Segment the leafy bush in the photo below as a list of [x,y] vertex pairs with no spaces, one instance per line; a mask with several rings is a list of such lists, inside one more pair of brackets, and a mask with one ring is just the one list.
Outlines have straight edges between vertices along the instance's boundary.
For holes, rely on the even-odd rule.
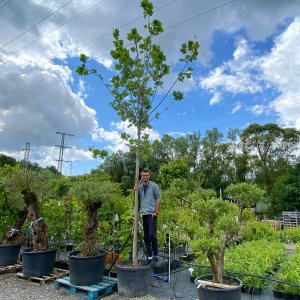
[[244,227],[242,228],[241,233],[243,240],[248,241],[266,239],[264,240],[274,241],[278,241],[279,239],[279,235],[275,228],[268,224],[257,220],[254,220],[254,221],[246,223]]
[[[269,276],[274,273],[274,268],[281,262],[282,262],[285,256],[285,250],[282,244],[278,241],[259,240],[261,241],[255,241],[245,242],[237,246],[229,248],[225,256],[225,270],[238,273],[253,275],[258,275],[264,277]],[[242,280],[245,287],[265,288],[266,284],[266,281],[260,278],[244,275],[237,275]]]
[[300,241],[300,227],[288,227],[290,228],[285,228],[285,229],[281,231],[280,236],[280,240],[285,243],[299,243]]

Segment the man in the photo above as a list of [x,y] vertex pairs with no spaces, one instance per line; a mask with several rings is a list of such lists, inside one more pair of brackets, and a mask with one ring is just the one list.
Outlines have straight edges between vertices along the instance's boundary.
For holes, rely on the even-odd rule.
[[141,182],[138,187],[138,192],[140,207],[140,211],[142,216],[143,222],[144,238],[147,254],[148,261],[150,264],[152,260],[157,261],[158,250],[157,235],[157,218],[160,211],[161,202],[160,195],[160,191],[156,183],[150,181],[150,169],[143,169],[141,172]]

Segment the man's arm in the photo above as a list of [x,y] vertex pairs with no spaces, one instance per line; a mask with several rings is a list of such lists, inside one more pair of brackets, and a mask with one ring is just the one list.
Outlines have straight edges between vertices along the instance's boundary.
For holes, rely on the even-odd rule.
[[155,214],[158,215],[160,211],[161,204],[161,200],[159,199],[157,199],[156,202],[156,207]]

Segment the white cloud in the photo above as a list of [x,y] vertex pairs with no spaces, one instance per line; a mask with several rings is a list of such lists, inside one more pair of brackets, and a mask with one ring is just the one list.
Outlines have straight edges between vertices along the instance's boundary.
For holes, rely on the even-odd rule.
[[249,109],[256,115],[259,115],[263,114],[265,109],[263,105],[257,105],[259,104],[255,105]]
[[[260,77],[256,73],[258,66],[259,68],[260,58],[253,58],[250,48],[246,40],[242,39],[237,43],[237,47],[233,54],[233,59],[229,61],[225,62],[221,65],[212,70],[208,76],[200,80],[200,84],[201,88],[209,90],[216,94],[217,91],[224,92],[228,92],[234,94],[240,93],[249,94],[254,94],[263,91],[263,87],[260,81]],[[253,73],[255,70],[255,76]]]
[[214,93],[213,97],[210,99],[209,104],[212,105],[219,103],[221,99],[221,97],[220,93]]
[[[112,151],[122,150],[123,151],[128,151],[129,149],[126,142],[121,137],[121,133],[125,133],[129,135],[135,139],[137,134],[137,130],[135,126],[129,126],[129,121],[122,121],[118,122],[111,122],[112,131],[107,131],[103,128],[99,128],[95,133],[93,137],[93,141],[105,141],[109,143],[107,148]],[[152,129],[147,128],[144,133],[149,134],[149,140],[152,142],[157,139],[160,139],[160,134]]]
[[[226,62],[212,70],[209,75],[201,80],[201,87],[209,90],[214,94],[210,104],[217,93],[230,93],[235,94],[239,93],[250,94],[262,93],[271,87],[275,88],[279,96],[268,105],[263,103],[254,105],[249,108],[254,114],[259,115],[270,111],[270,107],[277,112],[279,116],[279,123],[285,126],[294,126],[299,128],[300,118],[300,101],[298,101],[300,93],[299,81],[300,75],[300,18],[296,18],[283,33],[276,37],[274,41],[274,46],[269,53],[262,56],[254,56],[245,40],[239,41],[232,60]],[[240,106],[236,106],[231,113],[233,113],[240,109]]]
[[[109,55],[112,44],[112,29],[133,21],[142,15],[138,1],[118,0],[109,0],[96,2],[92,0],[82,0],[74,1],[49,18],[19,37],[12,41],[17,36],[62,5],[56,1],[36,0],[13,1],[1,11],[0,28],[6,28],[0,31],[0,151],[7,153],[19,153],[26,141],[30,141],[33,147],[44,154],[37,159],[43,164],[49,163],[54,155],[52,148],[57,142],[56,131],[66,132],[74,134],[74,143],[93,137],[108,142],[111,148],[123,147],[119,135],[122,130],[134,133],[134,128],[129,129],[121,122],[112,124],[112,129],[99,127],[96,111],[87,105],[89,95],[82,80],[76,83],[71,70],[76,64],[73,59],[83,52],[97,60],[105,69],[111,69],[113,63]],[[300,14],[299,0],[281,1],[264,1],[256,0],[244,2],[237,1],[214,10],[220,4],[218,0],[206,1],[188,0],[175,2],[156,11],[154,17],[162,19],[165,29],[190,18],[191,20],[169,29],[157,40],[165,51],[172,66],[177,67],[178,55],[181,43],[196,36],[200,43],[199,63],[208,65],[209,60],[213,55],[210,48],[214,31],[219,30],[233,34],[242,28],[252,40],[262,40],[276,33],[278,24]],[[276,86],[281,95],[271,106],[281,115],[282,123],[299,124],[299,105],[294,101],[287,100],[289,96],[299,94],[299,19],[296,19],[283,34],[276,39],[272,52],[261,59],[254,55],[245,39],[239,39],[232,60],[211,71],[206,78],[202,78],[200,86],[216,95],[214,101],[220,100],[223,92],[253,94],[265,90],[260,79],[265,79],[267,83]],[[199,85],[198,75],[175,86],[187,94]],[[120,29],[122,38],[132,26],[142,29],[142,19]],[[80,155],[89,160],[89,155],[83,150],[78,150],[76,155]],[[159,134],[153,130],[149,131],[151,139],[159,138]],[[161,1],[154,0],[157,9],[164,5]],[[260,69],[262,74],[253,75],[252,71]],[[173,82],[173,73],[165,83]],[[77,88],[77,96],[72,89],[74,84]],[[200,16],[191,19],[195,14]],[[233,110],[237,110],[238,104]]]
[[300,18],[296,18],[290,25],[285,32],[276,38],[274,47],[269,55],[266,55],[262,61],[262,68],[265,79],[276,87],[280,95],[271,103],[271,107],[279,114],[281,123],[286,126],[294,126],[300,130],[300,88],[299,84],[300,72]]
[[233,109],[232,110],[231,114],[234,114],[240,110],[241,110],[242,106],[243,105],[239,102],[236,102],[234,105]]

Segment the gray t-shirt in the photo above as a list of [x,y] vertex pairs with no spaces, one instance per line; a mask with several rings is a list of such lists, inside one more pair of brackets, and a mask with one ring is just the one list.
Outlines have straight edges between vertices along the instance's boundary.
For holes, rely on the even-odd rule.
[[144,215],[151,214],[155,212],[156,210],[156,201],[161,198],[160,197],[160,192],[158,187],[156,183],[149,181],[148,185],[144,187],[143,183],[139,185],[138,191],[141,208],[141,214]]

